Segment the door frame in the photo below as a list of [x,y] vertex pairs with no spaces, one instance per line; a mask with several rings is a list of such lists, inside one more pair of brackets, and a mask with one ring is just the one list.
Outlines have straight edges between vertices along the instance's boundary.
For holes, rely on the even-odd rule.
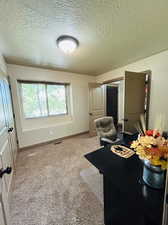
[[[107,88],[108,84],[107,84],[105,85],[103,86],[105,86],[104,91],[104,104],[105,110],[104,108],[105,116],[107,116]],[[118,97],[117,95],[118,100],[117,98],[118,103],[119,103],[119,90],[119,85],[115,85],[114,86],[115,87],[117,87],[118,89]],[[118,107],[117,112],[118,110],[117,114],[118,120],[119,118],[119,109],[118,111],[119,107],[119,104],[118,105]],[[112,83],[114,82],[110,83],[109,84],[112,84],[111,87],[112,85],[113,87],[113,85],[113,84]]]
[[[113,82],[122,81],[124,80],[124,77],[120,77],[118,78],[112,79],[105,82],[103,84],[105,88],[104,89],[104,111],[106,116],[107,114],[107,110],[106,110],[107,108],[106,101],[107,103],[106,99],[107,95],[106,97],[107,92],[106,92],[108,84],[112,84]],[[121,84],[117,85],[118,87],[118,104],[119,102],[119,91],[120,87],[118,86]],[[118,107],[118,120],[120,116],[119,115],[120,110],[119,109],[119,104]]]
[[146,127],[148,130],[149,126],[149,115],[150,103],[151,89],[151,84],[152,70],[144,70],[146,71],[141,71],[141,72],[146,74],[147,76],[148,74],[148,82],[147,80],[148,84],[147,82],[148,86],[148,90],[147,101],[146,116]]
[[124,80],[124,76],[122,76],[120,77],[111,79],[103,82],[102,85],[104,85],[105,89],[104,87],[104,111],[105,115],[107,115],[106,104],[106,85],[111,84],[111,83]]

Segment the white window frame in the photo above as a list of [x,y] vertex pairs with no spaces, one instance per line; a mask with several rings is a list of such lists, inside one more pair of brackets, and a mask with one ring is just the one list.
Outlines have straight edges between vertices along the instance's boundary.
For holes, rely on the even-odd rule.
[[[53,117],[67,116],[70,115],[70,83],[63,83],[53,82],[41,81],[23,80],[17,80],[18,85],[19,89],[19,93],[20,99],[21,109],[23,117],[23,118],[27,120],[32,119],[46,118]],[[24,112],[23,101],[23,96],[22,89],[21,85],[23,84],[41,84],[45,85],[46,99],[47,111],[47,115],[45,116],[27,117],[26,116]],[[66,104],[66,113],[63,113],[51,115],[49,113],[48,97],[47,90],[47,85],[58,85],[65,86],[65,90]]]

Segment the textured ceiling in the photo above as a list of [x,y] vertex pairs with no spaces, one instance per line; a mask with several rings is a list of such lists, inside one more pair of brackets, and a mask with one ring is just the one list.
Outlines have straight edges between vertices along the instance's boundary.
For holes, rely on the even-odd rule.
[[[25,65],[37,66],[86,74],[95,75],[101,74],[110,70],[156,53],[168,48],[168,0],[0,0],[0,50],[5,57],[7,62]],[[56,48],[56,39],[63,34],[74,36],[79,40],[80,44],[79,48],[71,55],[66,55]]]

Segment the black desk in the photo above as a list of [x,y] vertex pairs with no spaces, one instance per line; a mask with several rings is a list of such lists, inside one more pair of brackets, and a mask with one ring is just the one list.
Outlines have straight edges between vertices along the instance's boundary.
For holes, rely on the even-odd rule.
[[103,174],[104,184],[104,219],[105,225],[161,225],[162,221],[163,202],[164,196],[164,190],[157,190],[150,188],[144,184],[141,180],[142,168],[142,164],[138,157],[135,155],[127,159],[122,158],[116,155],[106,148],[102,148],[100,149],[85,155],[86,159],[92,164]]

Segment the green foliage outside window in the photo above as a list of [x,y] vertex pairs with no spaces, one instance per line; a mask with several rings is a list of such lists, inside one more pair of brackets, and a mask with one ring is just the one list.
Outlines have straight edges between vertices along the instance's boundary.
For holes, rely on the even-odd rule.
[[21,94],[23,107],[23,111],[25,116],[25,118],[30,118],[43,117],[53,115],[67,114],[67,106],[66,93],[67,89],[66,85],[56,84],[35,83],[21,83]]

